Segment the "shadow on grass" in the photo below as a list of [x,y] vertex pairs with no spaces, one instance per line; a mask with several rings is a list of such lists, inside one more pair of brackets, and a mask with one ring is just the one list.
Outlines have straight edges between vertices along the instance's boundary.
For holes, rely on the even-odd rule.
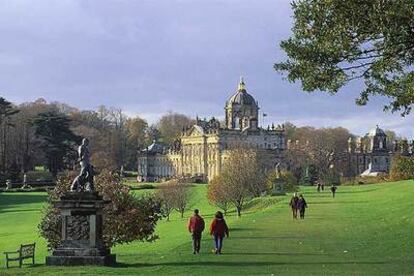
[[257,236],[250,236],[246,237],[242,236],[237,236],[235,237],[231,237],[232,240],[237,239],[257,240],[270,240],[287,239],[302,239],[305,237],[303,236],[270,236],[272,237],[267,236],[263,237]]
[[40,212],[41,210],[42,209],[38,209],[32,208],[34,209],[11,209],[1,210],[1,213],[12,213],[29,212]]
[[370,202],[368,201],[345,201],[335,200],[333,201],[309,201],[308,203],[309,205],[314,204],[366,204]]
[[10,208],[13,206],[27,204],[45,203],[47,200],[47,194],[45,193],[41,195],[37,194],[23,193],[0,193],[0,209],[5,209]]
[[[4,271],[12,271],[14,272],[23,269],[28,268],[26,269],[41,267],[45,267],[45,264],[27,264],[23,263],[22,267],[20,268],[18,264],[18,261],[14,262],[10,262],[9,264],[9,268],[2,267],[0,268],[4,268]],[[18,275],[24,275],[24,273],[22,273]],[[1,272],[0,275],[2,275]]]
[[362,261],[356,260],[354,261],[333,261],[311,262],[266,262],[254,261],[248,262],[222,261],[224,262],[216,261],[210,261],[188,262],[176,262],[154,263],[133,263],[129,264],[123,263],[119,263],[114,267],[121,268],[129,268],[136,267],[134,268],[150,267],[169,266],[178,267],[215,266],[235,267],[266,266],[298,265],[337,265],[377,265],[386,264],[389,262],[379,261]]
[[325,253],[310,253],[290,252],[237,252],[239,253],[231,252],[226,252],[225,255],[239,255],[244,256],[242,255],[251,256],[269,255],[282,256],[286,255],[293,256],[316,256],[329,255]]

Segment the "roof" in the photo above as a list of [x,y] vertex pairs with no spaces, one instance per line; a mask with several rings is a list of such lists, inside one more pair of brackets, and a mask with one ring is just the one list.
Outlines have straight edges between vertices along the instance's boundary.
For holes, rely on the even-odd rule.
[[376,128],[372,129],[368,134],[368,136],[372,137],[377,136],[387,136],[385,132],[377,125]]
[[256,100],[255,100],[253,96],[248,93],[247,92],[245,88],[245,84],[243,80],[243,78],[241,78],[238,87],[238,89],[235,94],[232,95],[228,101],[227,104],[230,105],[236,104],[241,105],[252,105],[257,106]]
[[149,153],[162,153],[164,152],[164,148],[163,145],[162,145],[158,143],[154,140],[152,144],[150,145],[145,149],[142,151]]

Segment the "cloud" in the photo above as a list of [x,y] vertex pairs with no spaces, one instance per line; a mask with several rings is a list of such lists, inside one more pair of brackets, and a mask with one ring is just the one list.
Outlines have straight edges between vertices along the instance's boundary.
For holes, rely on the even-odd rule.
[[360,83],[352,84],[345,88],[335,97],[320,93],[307,94],[301,91],[299,84],[290,84],[272,69],[273,63],[284,58],[286,54],[278,48],[278,43],[289,36],[292,22],[290,0],[275,1],[267,0],[253,2],[249,0],[175,1],[79,0],[37,0],[31,2],[20,0],[3,0],[0,12],[0,94],[15,102],[29,101],[41,97],[51,101],[60,101],[84,109],[93,109],[102,104],[121,108],[130,114],[138,114],[152,122],[168,111],[174,111],[190,115],[224,117],[224,103],[236,89],[239,76],[244,74],[248,90],[259,102],[262,111],[269,114],[269,118],[278,123],[289,121],[299,124],[321,126],[333,126],[342,125],[357,133],[364,133],[377,124],[391,128],[406,136],[414,136],[411,126],[413,121],[412,116],[403,119],[395,115],[385,114],[381,111],[386,99],[373,99],[367,107],[356,107],[354,101],[360,89]]

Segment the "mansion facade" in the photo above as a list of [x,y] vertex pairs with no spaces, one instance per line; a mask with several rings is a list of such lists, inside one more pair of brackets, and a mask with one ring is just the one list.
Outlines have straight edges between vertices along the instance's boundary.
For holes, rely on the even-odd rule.
[[[194,181],[208,181],[220,174],[231,150],[235,148],[244,147],[254,149],[262,161],[264,171],[278,168],[288,168],[283,159],[285,151],[289,151],[292,146],[291,140],[286,141],[286,132],[283,125],[262,128],[259,124],[259,105],[252,95],[247,92],[243,79],[241,79],[236,92],[225,102],[225,121],[221,123],[213,117],[209,120],[197,118],[194,126],[184,128],[180,137],[171,145],[164,145],[156,141],[146,148],[138,151],[138,174],[137,181],[142,182],[154,182],[179,177],[193,178]],[[393,156],[397,154],[409,156],[414,154],[414,140],[410,143],[406,140],[390,141],[385,132],[378,126],[362,137],[350,137],[348,141],[348,148],[347,152],[333,153],[334,158],[332,166],[337,168],[341,176],[352,177],[359,175],[366,176],[374,176],[389,172]]]
[[148,147],[138,152],[138,182],[151,182],[176,177],[190,177],[207,181],[220,174],[231,149],[242,146],[254,148],[264,162],[265,170],[274,168],[281,162],[282,153],[285,149],[285,131],[283,126],[263,128],[259,126],[259,104],[247,91],[242,78],[235,93],[228,100],[225,105],[225,122],[222,124],[214,118],[201,120],[197,118],[196,122],[192,127],[184,128],[180,138],[175,141],[173,145],[167,147],[155,141]]
[[406,140],[399,140],[391,141],[385,132],[378,125],[363,137],[350,137],[348,141],[348,151],[337,158],[337,163],[338,167],[342,168],[342,174],[345,176],[355,176],[359,175],[364,176],[376,176],[380,174],[387,174],[390,170],[392,158],[396,155],[411,156],[414,154],[414,141],[410,143]]

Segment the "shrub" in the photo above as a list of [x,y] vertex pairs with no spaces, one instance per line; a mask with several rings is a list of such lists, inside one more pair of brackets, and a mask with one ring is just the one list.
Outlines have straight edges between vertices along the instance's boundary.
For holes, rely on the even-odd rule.
[[[160,219],[160,213],[159,206],[154,197],[147,195],[136,197],[130,192],[130,188],[122,183],[119,176],[103,171],[101,174],[95,177],[95,187],[97,192],[106,200],[111,202],[104,207],[103,214],[103,238],[105,245],[109,247],[138,240],[141,241],[152,241],[158,238],[154,233],[157,221]],[[52,202],[60,199],[63,194],[69,190],[73,177],[68,173],[58,179],[55,189],[49,192],[48,197],[48,203],[44,210],[44,215],[38,227],[41,235],[47,240],[48,248],[55,248],[60,244],[61,218],[58,209],[53,207]]]
[[280,182],[282,186],[283,184],[283,191],[286,192],[293,192],[298,191],[298,181],[296,177],[294,176],[292,172],[286,171],[282,171],[279,176],[276,171],[272,171],[267,174],[267,181],[266,181],[268,188],[271,192],[271,193],[275,193],[276,192],[274,189]]
[[397,155],[392,160],[390,172],[390,179],[394,181],[410,179],[414,179],[414,157],[410,157]]

